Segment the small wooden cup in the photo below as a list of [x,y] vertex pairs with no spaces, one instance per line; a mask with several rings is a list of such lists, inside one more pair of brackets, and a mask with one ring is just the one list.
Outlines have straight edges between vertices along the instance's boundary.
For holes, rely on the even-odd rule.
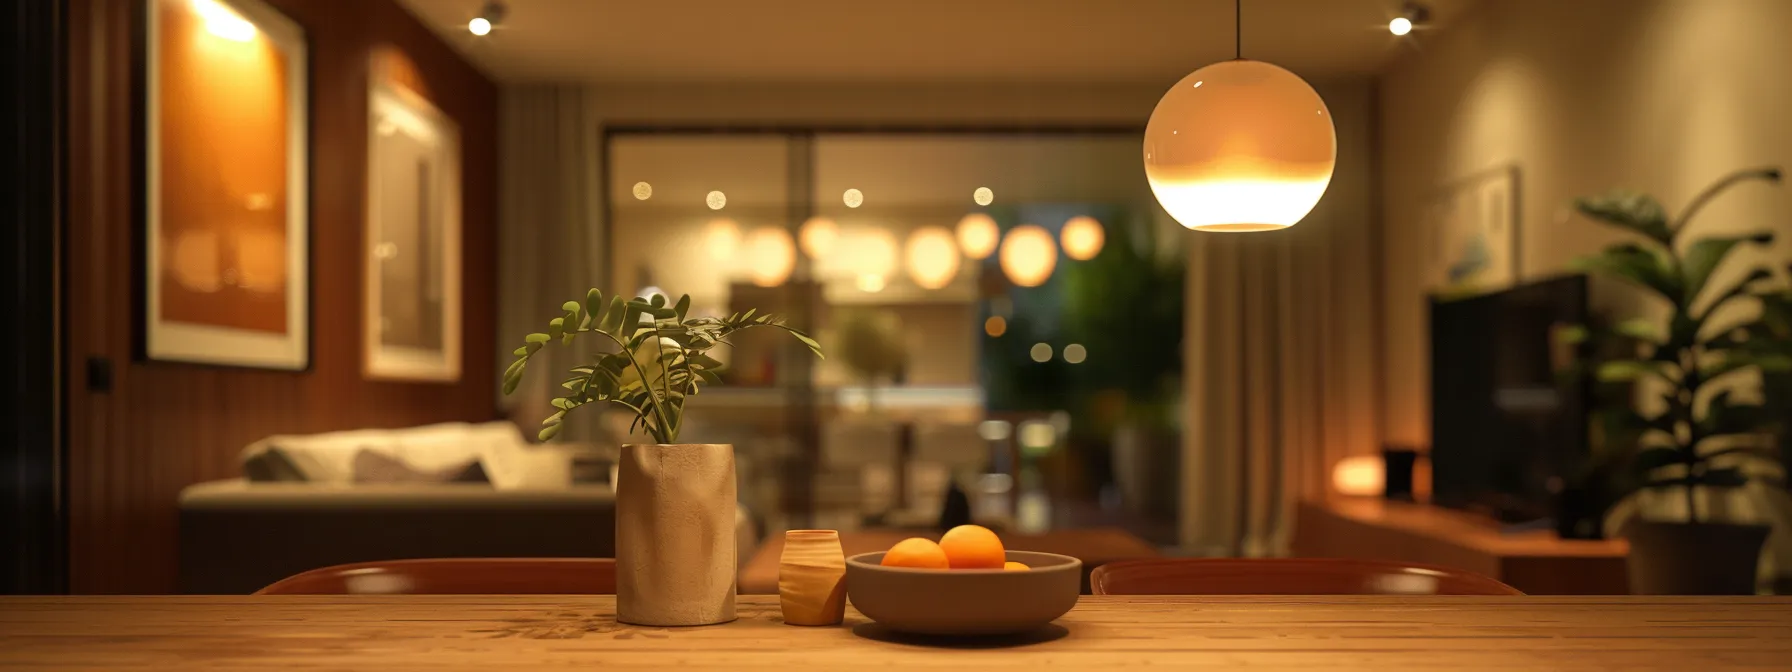
[[786,624],[809,626],[837,625],[842,623],[846,599],[845,581],[846,565],[837,530],[793,530],[786,532],[784,548],[780,558],[779,587],[783,617]]

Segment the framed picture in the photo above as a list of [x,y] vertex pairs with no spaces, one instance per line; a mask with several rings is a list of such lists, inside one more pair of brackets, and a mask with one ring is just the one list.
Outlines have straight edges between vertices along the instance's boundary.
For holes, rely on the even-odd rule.
[[293,370],[306,369],[309,363],[307,56],[305,36],[297,24],[259,0],[142,0],[141,104],[141,259],[144,276],[141,319],[142,353],[146,359]]
[[380,74],[387,71],[377,59],[373,65],[369,98],[365,283],[363,332],[366,375],[371,378],[410,380],[455,381],[461,376],[461,244],[460,139],[457,125],[415,92]]
[[1470,176],[1440,189],[1427,206],[1425,226],[1428,257],[1427,286],[1435,292],[1470,293],[1499,290],[1511,286],[1519,276],[1518,239],[1519,189],[1517,168],[1509,166]]

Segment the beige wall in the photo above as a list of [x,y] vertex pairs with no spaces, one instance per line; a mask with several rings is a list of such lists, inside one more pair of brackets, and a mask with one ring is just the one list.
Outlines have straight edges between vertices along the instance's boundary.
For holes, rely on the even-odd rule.
[[[1384,422],[1390,442],[1429,442],[1427,333],[1423,305],[1420,204],[1443,183],[1490,168],[1515,164],[1520,178],[1519,278],[1534,279],[1564,271],[1567,261],[1621,237],[1568,212],[1570,199],[1620,186],[1654,194],[1674,213],[1705,184],[1734,169],[1765,164],[1792,165],[1792,93],[1787,66],[1792,63],[1792,3],[1781,0],[1500,0],[1485,2],[1387,71],[1380,85],[1382,187],[1385,221],[1382,237],[1385,386]],[[1782,260],[1792,256],[1792,190],[1753,185],[1735,190],[1703,212],[1695,232],[1777,228],[1783,240],[1764,254]],[[1617,288],[1595,284],[1594,308],[1628,312],[1643,306]],[[1741,254],[1728,270],[1745,265]]]

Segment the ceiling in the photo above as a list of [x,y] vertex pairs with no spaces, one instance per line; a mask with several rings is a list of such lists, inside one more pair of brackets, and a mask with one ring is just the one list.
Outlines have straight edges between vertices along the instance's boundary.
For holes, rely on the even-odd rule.
[[[1179,77],[1197,66],[1234,56],[1233,0],[505,0],[507,15],[489,35],[476,38],[464,28],[486,0],[400,0],[409,10],[477,64],[502,81],[620,82],[844,82],[1158,82]],[[1402,0],[1243,0],[1243,55],[1280,64],[1310,78],[1373,73],[1424,35],[1395,38],[1384,27],[1397,13]],[[1475,0],[1424,0],[1431,10],[1430,30],[1445,25]]]

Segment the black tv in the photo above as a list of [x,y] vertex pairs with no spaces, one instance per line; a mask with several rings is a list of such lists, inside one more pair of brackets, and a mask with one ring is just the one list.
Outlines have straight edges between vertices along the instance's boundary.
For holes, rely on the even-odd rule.
[[1558,529],[1567,529],[1555,510],[1587,458],[1590,382],[1583,376],[1569,375],[1577,347],[1565,338],[1565,327],[1588,324],[1588,281],[1584,275],[1568,275],[1519,285],[1503,291],[1464,298],[1432,297],[1429,303],[1431,361],[1433,504],[1488,513],[1507,523],[1555,523]]

